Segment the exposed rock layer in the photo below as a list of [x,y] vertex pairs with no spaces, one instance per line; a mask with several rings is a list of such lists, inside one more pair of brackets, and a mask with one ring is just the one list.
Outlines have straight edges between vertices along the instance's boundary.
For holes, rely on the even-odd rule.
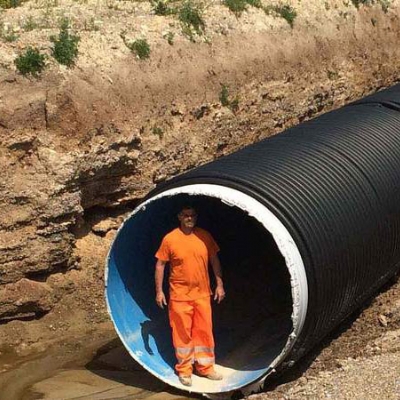
[[[128,54],[98,70],[93,67],[93,59],[83,57],[73,70],[50,70],[39,80],[29,80],[4,69],[0,82],[0,164],[3,170],[0,185],[0,285],[0,320],[46,313],[66,293],[64,280],[51,278],[54,273],[67,277],[70,270],[82,268],[84,254],[76,243],[88,232],[85,227],[89,215],[99,209],[128,206],[139,199],[156,184],[176,174],[224,155],[321,113],[340,106],[379,88],[391,85],[399,80],[400,49],[398,45],[400,8],[395,1],[389,12],[385,14],[378,7],[353,11],[350,18],[339,19],[332,15],[320,20],[300,20],[293,30],[283,24],[273,31],[235,32],[227,36],[215,36],[212,45],[179,41],[173,49],[155,48],[151,61],[144,63],[135,60]],[[223,107],[218,100],[222,84],[228,84],[231,98],[238,97],[238,109]],[[112,224],[95,225],[92,232],[103,237],[121,221],[113,220]],[[99,262],[101,266],[104,255],[99,253]],[[83,46],[90,47],[90,37]]]

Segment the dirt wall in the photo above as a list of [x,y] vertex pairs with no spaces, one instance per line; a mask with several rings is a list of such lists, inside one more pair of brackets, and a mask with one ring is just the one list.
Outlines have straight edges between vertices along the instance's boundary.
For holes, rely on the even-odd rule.
[[[205,12],[206,34],[193,42],[183,35],[172,16],[162,17],[152,15],[149,3],[137,3],[130,13],[126,1],[117,19],[107,8],[98,10],[104,23],[99,31],[81,31],[80,52],[74,68],[65,68],[52,61],[38,79],[22,77],[12,63],[22,47],[35,43],[49,53],[47,37],[55,28],[21,34],[18,43],[0,43],[3,60],[0,70],[0,164],[3,172],[0,184],[0,320],[42,317],[67,298],[70,303],[91,297],[85,304],[89,311],[95,302],[102,303],[102,278],[104,259],[110,241],[124,215],[156,184],[186,170],[217,158],[384,87],[399,81],[400,1],[393,1],[385,13],[379,2],[373,6],[356,8],[351,2],[311,0],[307,2],[291,1],[298,13],[292,29],[284,19],[265,14],[262,10],[251,8],[239,18],[220,4],[210,3]],[[119,32],[127,26],[131,36],[145,32],[152,48],[151,58],[139,61],[124,45]],[[91,1],[81,4],[64,1],[58,7],[67,7],[77,30],[91,10]],[[27,4],[5,12],[5,17],[12,23],[38,9]],[[223,85],[227,87],[231,106],[222,106],[220,96]],[[162,35],[167,28],[175,31],[174,45],[169,45]]]

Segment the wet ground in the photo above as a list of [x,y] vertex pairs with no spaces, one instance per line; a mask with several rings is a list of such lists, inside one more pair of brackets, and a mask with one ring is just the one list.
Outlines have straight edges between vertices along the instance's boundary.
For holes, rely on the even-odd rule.
[[[170,387],[147,372],[131,358],[117,338],[111,341],[104,338],[99,338],[95,340],[91,337],[78,338],[74,343],[61,343],[37,354],[21,358],[10,349],[2,349],[2,372],[0,376],[1,400],[77,400],[129,400],[135,399],[162,400],[185,400],[198,398],[179,391]],[[7,370],[11,365],[6,362],[16,363],[11,370]]]

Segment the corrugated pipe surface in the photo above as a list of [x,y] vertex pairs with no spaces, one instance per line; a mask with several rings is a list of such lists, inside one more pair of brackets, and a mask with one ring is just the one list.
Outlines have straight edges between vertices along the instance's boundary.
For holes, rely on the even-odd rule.
[[227,297],[224,303],[214,307],[214,326],[218,367],[226,377],[220,382],[206,382],[201,378],[195,379],[191,391],[206,393],[227,393],[261,381],[279,366],[289,366],[309,350],[346,317],[355,310],[400,268],[400,84],[307,122],[170,180],[152,192],[121,227],[109,253],[106,293],[109,309],[119,335],[132,356],[152,373],[171,385],[182,388],[173,372],[174,358],[166,312],[158,309],[154,302],[153,268],[155,261],[154,254],[164,234],[177,225],[176,214],[184,203],[194,204],[200,214],[198,224],[211,232],[220,245]]

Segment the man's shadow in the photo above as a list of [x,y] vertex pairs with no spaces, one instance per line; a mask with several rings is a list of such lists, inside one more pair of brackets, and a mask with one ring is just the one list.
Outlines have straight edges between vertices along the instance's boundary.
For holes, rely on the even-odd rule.
[[[147,320],[141,323],[140,322],[141,329],[141,333],[145,349],[150,356],[156,356],[157,354],[173,369],[176,362],[172,342],[168,319],[166,316],[153,320]],[[156,349],[153,347],[156,346]]]
[[[181,391],[168,385],[164,382],[154,376],[140,365],[137,361],[132,358],[124,346],[119,338],[115,338],[98,349],[92,360],[85,365],[86,369],[103,378],[129,386],[156,393],[161,392],[166,392],[170,394],[175,395],[177,399],[196,399],[202,397],[195,394],[189,394]],[[153,350],[150,349],[149,353]]]

